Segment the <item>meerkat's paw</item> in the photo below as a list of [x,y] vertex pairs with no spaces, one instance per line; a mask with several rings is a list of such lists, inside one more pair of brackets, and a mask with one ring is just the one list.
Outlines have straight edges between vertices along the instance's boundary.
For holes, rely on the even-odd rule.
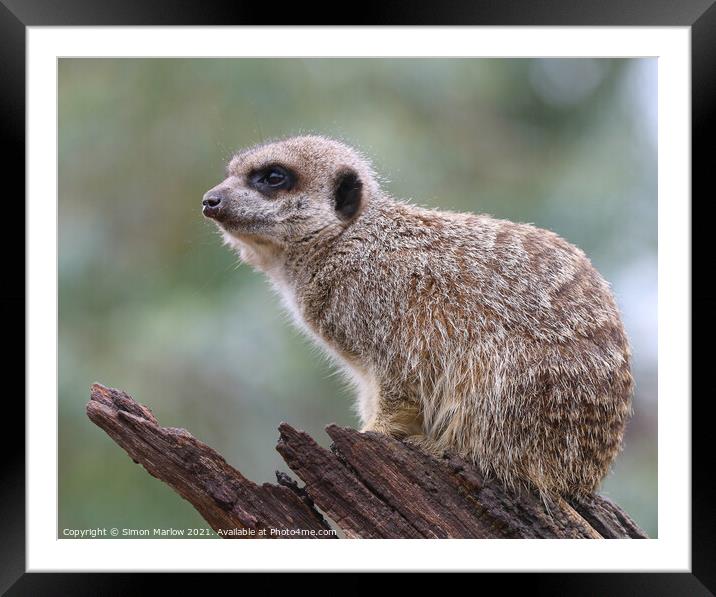
[[423,435],[411,435],[404,438],[403,441],[416,447],[422,451],[436,458],[441,458],[445,452],[434,440]]
[[422,430],[420,417],[415,405],[399,404],[401,405],[391,404],[389,408],[379,410],[372,419],[360,430],[363,432],[369,431],[391,436],[400,439],[410,436],[420,434]]
[[369,431],[379,433],[401,439],[419,432],[419,425],[411,413],[401,413],[388,417],[377,417],[361,429],[361,432]]

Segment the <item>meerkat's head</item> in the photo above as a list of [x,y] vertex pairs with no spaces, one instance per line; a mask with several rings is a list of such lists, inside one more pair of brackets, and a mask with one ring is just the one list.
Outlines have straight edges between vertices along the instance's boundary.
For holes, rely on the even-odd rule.
[[227,243],[239,250],[242,259],[259,268],[265,268],[293,244],[313,237],[324,231],[339,231],[352,223],[378,191],[375,176],[368,161],[346,144],[320,136],[312,135],[295,137],[256,146],[239,152],[229,162],[225,180],[207,192],[203,199],[203,214],[219,226]]

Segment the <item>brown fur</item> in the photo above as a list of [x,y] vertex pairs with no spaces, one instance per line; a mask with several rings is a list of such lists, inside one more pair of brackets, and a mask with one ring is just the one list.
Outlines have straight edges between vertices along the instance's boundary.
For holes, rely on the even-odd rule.
[[[239,251],[243,259],[267,274],[299,326],[332,355],[358,387],[358,412],[366,429],[409,438],[434,452],[452,450],[470,459],[513,489],[528,485],[547,495],[582,495],[594,492],[619,450],[632,394],[629,345],[610,288],[581,251],[552,232],[485,216],[424,209],[392,198],[380,189],[369,162],[355,150],[339,142],[318,136],[301,136],[258,146],[237,154],[228,166],[227,179],[208,193],[223,193],[222,213],[214,217],[228,243]],[[296,172],[296,187],[268,198],[247,185],[247,175],[265,164],[279,164]],[[335,212],[336,177],[347,171],[354,171],[362,182],[360,209],[348,221]]]

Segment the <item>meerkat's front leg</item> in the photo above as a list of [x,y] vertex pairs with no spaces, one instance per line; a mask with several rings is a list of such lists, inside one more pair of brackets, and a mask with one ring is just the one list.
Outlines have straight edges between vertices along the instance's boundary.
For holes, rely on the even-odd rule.
[[388,409],[379,409],[374,418],[360,430],[363,432],[370,431],[384,434],[402,440],[435,457],[441,457],[445,451],[434,440],[425,435],[422,426],[422,419],[416,406],[404,403],[393,405]]
[[390,394],[382,394],[374,397],[375,403],[375,410],[370,420],[362,427],[361,432],[371,431],[384,434],[402,440],[435,457],[441,457],[445,451],[434,440],[425,435],[422,416],[419,406],[416,402],[403,399],[390,398]]
[[375,398],[376,403],[370,420],[362,427],[361,432],[371,431],[388,435],[398,438],[404,438],[409,436],[422,434],[422,418],[417,404],[403,399],[397,399],[381,394]]

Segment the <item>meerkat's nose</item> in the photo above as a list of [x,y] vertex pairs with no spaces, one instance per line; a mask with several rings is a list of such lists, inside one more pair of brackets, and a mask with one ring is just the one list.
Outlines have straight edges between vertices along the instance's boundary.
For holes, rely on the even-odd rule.
[[203,214],[207,217],[213,218],[219,213],[224,196],[220,193],[216,191],[210,191],[204,195],[202,203],[203,206],[202,210]]

